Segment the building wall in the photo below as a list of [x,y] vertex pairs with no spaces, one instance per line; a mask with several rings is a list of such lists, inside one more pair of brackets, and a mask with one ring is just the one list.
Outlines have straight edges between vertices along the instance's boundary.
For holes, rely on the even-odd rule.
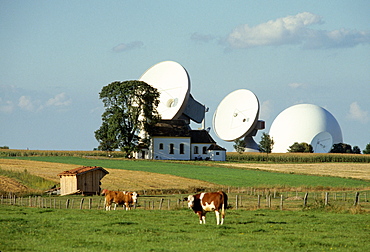
[[190,142],[190,137],[152,137],[152,147],[151,145],[153,155],[151,159],[177,160],[190,160],[191,155]]
[[210,159],[214,161],[225,161],[226,159],[226,151],[220,150],[211,150],[210,152],[209,150]]
[[191,146],[191,160],[200,159],[204,160],[210,158],[209,152],[206,150],[209,148],[210,144],[198,143],[192,143]]
[[62,176],[60,179],[61,191],[61,195],[70,194],[68,193],[76,192],[77,190],[77,181],[76,176],[66,175],[68,176]]

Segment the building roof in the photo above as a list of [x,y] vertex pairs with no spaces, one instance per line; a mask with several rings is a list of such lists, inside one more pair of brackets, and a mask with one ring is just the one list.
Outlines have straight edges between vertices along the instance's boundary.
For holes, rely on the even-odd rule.
[[215,144],[213,144],[207,149],[210,150],[215,150],[226,151],[226,149],[214,143]]
[[192,143],[201,143],[210,144],[210,143],[214,144],[216,143],[214,140],[206,130],[190,130],[191,142]]
[[189,132],[190,130],[188,124],[183,120],[163,120],[153,126],[152,138],[153,137],[157,136],[168,137],[190,137],[190,133]]
[[66,176],[70,175],[75,176],[80,175],[85,173],[90,172],[97,170],[102,170],[105,174],[109,174],[110,173],[101,167],[96,166],[90,167],[92,166],[82,166],[84,167],[79,167],[71,170],[65,171],[61,173],[58,174],[58,176]]

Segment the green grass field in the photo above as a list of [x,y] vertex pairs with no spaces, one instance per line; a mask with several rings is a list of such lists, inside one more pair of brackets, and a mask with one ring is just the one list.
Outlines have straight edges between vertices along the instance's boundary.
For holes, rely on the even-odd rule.
[[152,172],[154,173],[167,174],[194,179],[202,180],[226,186],[241,187],[298,187],[311,188],[320,187],[325,188],[329,187],[344,188],[363,188],[370,187],[370,181],[333,177],[290,174],[253,170],[247,170],[207,165],[212,163],[202,163],[198,164],[191,162],[188,164],[177,162],[149,161],[143,160],[128,160],[106,159],[89,159],[78,157],[17,157],[17,159],[63,163],[90,166],[101,166],[105,168],[124,169],[128,170]]
[[148,210],[116,211],[60,209],[43,209],[0,205],[0,251],[7,251],[370,251],[369,235],[370,231],[369,215],[363,214],[349,214],[331,213],[320,211],[279,211],[269,210],[239,211],[231,210],[227,211],[225,225],[221,226],[215,226],[215,218],[213,213],[207,214],[207,225],[200,225],[196,216],[191,210],[185,209],[170,211]]

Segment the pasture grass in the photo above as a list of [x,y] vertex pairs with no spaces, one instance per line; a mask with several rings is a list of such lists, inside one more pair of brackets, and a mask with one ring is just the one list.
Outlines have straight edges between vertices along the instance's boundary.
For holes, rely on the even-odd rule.
[[54,186],[56,182],[48,180],[41,177],[30,174],[26,169],[22,171],[20,171],[4,170],[0,168],[0,175],[11,178],[17,181],[28,188],[32,190],[35,190],[40,192],[49,189],[53,186]]
[[140,160],[114,159],[89,159],[78,157],[17,157],[17,159],[30,160],[92,166],[101,166],[105,168],[121,169],[137,171],[142,171],[163,174],[168,174],[188,178],[201,180],[225,186],[242,187],[280,187],[278,188],[290,187],[310,189],[320,188],[326,190],[331,187],[334,188],[357,188],[361,189],[370,187],[370,181],[326,176],[317,176],[297,174],[291,174],[272,172],[257,170],[235,169],[230,167],[221,167],[211,163],[203,162],[198,164],[194,163],[187,164],[183,162],[171,162]]
[[298,211],[256,210],[251,211],[239,210],[227,210],[225,225],[216,227],[214,213],[207,213],[207,225],[200,225],[197,217],[191,210],[185,209],[167,211],[151,210],[114,211],[65,209],[43,209],[0,205],[0,251],[126,251],[297,251],[370,251],[369,235],[370,231],[369,214],[349,214],[326,212],[318,210]]

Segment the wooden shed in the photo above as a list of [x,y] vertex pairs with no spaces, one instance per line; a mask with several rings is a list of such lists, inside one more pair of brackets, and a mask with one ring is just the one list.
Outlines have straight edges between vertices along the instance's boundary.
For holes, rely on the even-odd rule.
[[95,167],[86,166],[80,167],[67,171],[65,171],[57,175],[60,177],[60,188],[61,186],[60,194],[65,195],[78,193],[87,194],[96,194],[101,192],[100,184],[100,180],[106,175],[110,173],[101,167],[93,166]]

